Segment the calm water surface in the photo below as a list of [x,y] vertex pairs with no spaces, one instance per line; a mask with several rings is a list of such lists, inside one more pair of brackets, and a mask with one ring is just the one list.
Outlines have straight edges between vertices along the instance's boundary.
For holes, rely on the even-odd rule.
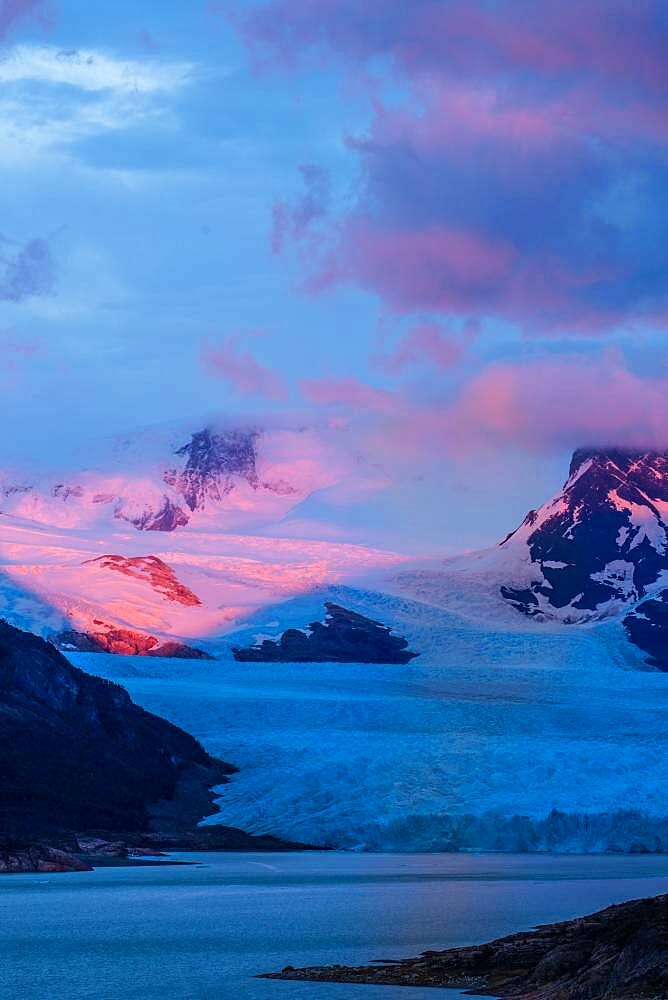
[[177,867],[101,869],[91,873],[4,876],[0,878],[0,996],[6,1000],[260,1000],[434,1000],[438,995],[451,1000],[461,994],[447,990],[290,983],[254,980],[255,973],[282,968],[284,964],[348,963],[417,954],[420,950],[476,942],[544,922],[571,917],[626,899],[668,891],[668,857],[478,855],[222,854],[175,855],[198,865]]

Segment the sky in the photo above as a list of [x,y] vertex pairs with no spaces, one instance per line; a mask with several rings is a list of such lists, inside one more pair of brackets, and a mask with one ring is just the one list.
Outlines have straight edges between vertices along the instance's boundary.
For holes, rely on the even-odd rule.
[[[585,444],[665,447],[668,422],[668,371],[664,341],[668,319],[668,162],[668,7],[659,0],[305,0],[120,0],[109,6],[77,0],[0,0],[0,385],[6,418],[0,460],[39,459],[76,450],[79,441],[175,420],[197,429],[210,413],[346,427],[361,453],[372,456],[393,486],[374,499],[373,520],[405,547],[466,548],[499,538],[565,479],[570,450]],[[358,529],[370,514],[352,503],[341,516]]]

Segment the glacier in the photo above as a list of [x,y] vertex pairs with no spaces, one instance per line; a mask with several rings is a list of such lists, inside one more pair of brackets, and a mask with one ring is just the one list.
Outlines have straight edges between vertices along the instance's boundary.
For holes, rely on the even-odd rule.
[[668,674],[648,670],[641,653],[622,638],[622,624],[613,620],[577,628],[502,619],[487,625],[417,601],[345,587],[332,587],[256,612],[233,637],[234,642],[275,636],[286,627],[299,627],[320,616],[326,598],[391,625],[422,654],[409,665],[237,663],[222,644],[215,662],[70,653],[68,658],[85,669],[124,684],[138,703],[194,733],[209,751],[235,763],[241,770],[220,792],[219,813],[206,820],[311,843],[345,849],[419,851],[458,849],[479,850],[625,851],[668,850]]

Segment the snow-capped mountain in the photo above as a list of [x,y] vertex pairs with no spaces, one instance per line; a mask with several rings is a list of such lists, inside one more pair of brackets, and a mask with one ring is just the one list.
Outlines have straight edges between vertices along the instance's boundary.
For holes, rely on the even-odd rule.
[[118,521],[140,531],[171,532],[207,524],[225,530],[281,517],[316,490],[336,484],[353,470],[353,464],[340,446],[323,433],[305,428],[267,428],[221,425],[196,430],[160,429],[113,442],[98,455],[86,456],[79,470],[45,475],[42,471],[6,470],[0,474],[0,510],[44,524],[65,527],[89,528]]
[[[366,473],[360,459],[321,429],[236,427],[229,424],[192,431],[154,431],[116,442],[110,454],[65,477],[4,473],[0,501],[0,613],[17,625],[60,637],[65,646],[156,654],[177,642],[197,651],[240,625],[254,610],[331,584],[363,582],[378,592],[394,593],[486,623],[503,623],[509,628],[588,623],[629,614],[638,602],[661,592],[668,563],[668,455],[652,452],[576,451],[564,489],[538,509],[530,511],[520,526],[493,548],[405,570],[406,558],[363,545],[282,536],[283,521],[313,494],[344,482],[349,491]],[[649,633],[652,659],[662,624],[643,625],[643,610],[636,609],[625,631],[634,643]]]
[[538,510],[530,512],[521,526],[501,544],[506,550],[525,546],[536,575],[522,591],[509,585],[503,588],[503,596],[525,614],[532,615],[567,609],[566,614],[584,617],[636,601],[655,585],[668,566],[666,520],[668,516],[668,455],[656,453],[578,451],[574,454],[568,479],[562,492]]
[[193,652],[214,641],[255,608],[331,583],[354,579],[370,570],[399,565],[400,556],[361,544],[329,541],[305,530],[306,537],[293,537],[285,521],[307,498],[343,484],[349,492],[365,475],[362,461],[350,452],[349,443],[321,428],[235,426],[224,424],[194,430],[161,428],[105,444],[67,473],[8,469],[0,474],[0,616],[19,626],[55,638],[62,647],[155,655]]
[[621,614],[647,594],[660,589],[664,572],[668,570],[668,458],[665,453],[583,450],[575,451],[563,490],[540,507],[529,512],[520,526],[493,548],[447,560],[438,567],[402,574],[399,579],[401,589],[476,617],[508,617],[502,606],[541,622],[583,623]]

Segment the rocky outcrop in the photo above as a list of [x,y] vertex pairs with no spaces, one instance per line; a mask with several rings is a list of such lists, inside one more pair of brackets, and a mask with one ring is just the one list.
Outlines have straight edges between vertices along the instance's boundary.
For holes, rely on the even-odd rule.
[[501,595],[521,612],[531,617],[558,617],[565,621],[583,621],[630,605],[642,597],[668,566],[668,454],[653,452],[578,450],[573,456],[568,479],[561,493],[537,510],[530,511],[521,526],[502,541],[501,547],[519,558],[514,561],[529,566],[527,585],[520,587],[510,583],[501,586]]
[[382,962],[362,967],[331,966],[296,969],[289,966],[279,973],[269,974],[261,978],[365,984],[465,989],[511,1000],[659,1000],[668,996],[668,894],[613,906],[587,917],[539,927],[535,931],[515,934],[482,945],[423,953],[419,958]]
[[64,651],[107,653],[118,655],[152,656],[168,658],[212,660],[216,658],[202,650],[174,640],[160,641],[157,637],[127,629],[115,627],[96,619],[90,631],[79,631],[72,629],[65,629],[49,637],[49,641],[57,648]]
[[201,605],[201,601],[192,591],[179,581],[173,569],[156,556],[128,557],[117,555],[104,555],[94,559],[85,561],[83,565],[97,567],[120,573],[131,578],[144,581],[156,591],[160,593],[170,601],[189,607]]
[[190,511],[204,510],[209,502],[220,503],[234,488],[236,476],[242,478],[254,488],[259,487],[256,467],[257,455],[256,445],[258,432],[235,429],[215,432],[207,428],[194,434],[189,442],[174,453],[185,460],[183,467],[169,469],[164,475],[164,481],[182,496]]
[[44,845],[25,845],[0,842],[0,874],[32,873],[46,873],[89,871],[93,868],[88,862],[70,852]]
[[49,641],[57,648],[66,651],[90,652],[99,653],[104,652],[125,655],[148,655],[151,649],[158,646],[159,642],[155,637],[125,629],[115,628],[98,620],[94,620],[95,629],[87,632],[70,629],[65,629],[49,637]]
[[199,648],[195,647],[173,640],[166,640],[156,647],[148,651],[146,655],[165,658],[178,659],[211,660],[217,659],[213,655]]
[[266,640],[257,645],[246,648],[234,647],[233,654],[236,660],[267,662],[352,662],[394,664],[406,664],[419,654],[407,650],[408,643],[405,639],[392,635],[390,628],[331,602],[324,605],[327,613],[325,623],[313,622],[308,627],[308,633],[297,629],[287,629],[278,641]]
[[138,514],[128,514],[121,503],[116,509],[115,517],[120,520],[125,520],[139,530],[146,531],[156,531],[169,532],[188,524],[189,518],[181,507],[171,501],[168,497],[164,495],[162,505],[156,510],[149,508]]
[[0,621],[0,835],[33,835],[58,831],[137,831],[161,828],[160,815],[170,816],[170,828],[192,829],[205,814],[215,811],[210,787],[225,781],[234,768],[209,756],[195,739],[176,727],[136,706],[122,687],[87,674],[70,664],[51,644]]

